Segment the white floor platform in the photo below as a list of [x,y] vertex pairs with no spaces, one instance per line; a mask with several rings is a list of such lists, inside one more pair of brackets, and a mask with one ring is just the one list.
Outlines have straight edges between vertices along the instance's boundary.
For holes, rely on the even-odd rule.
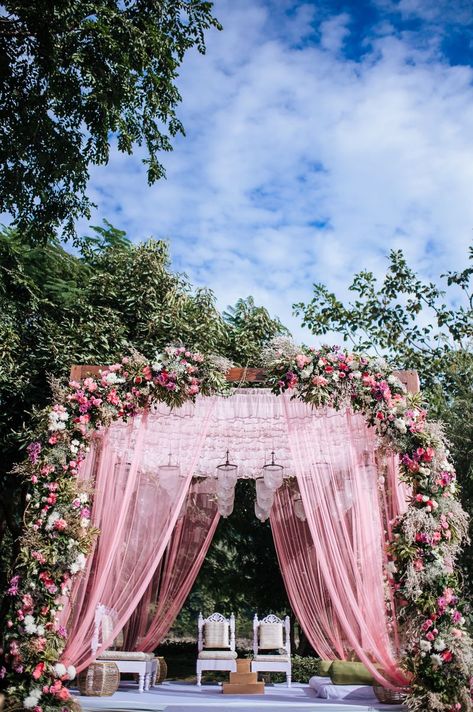
[[295,684],[289,689],[283,684],[266,687],[265,694],[260,696],[240,696],[222,695],[220,686],[214,685],[203,685],[200,689],[193,684],[166,682],[150,691],[140,694],[136,690],[136,685],[123,683],[117,693],[110,697],[89,697],[77,696],[84,712],[117,712],[127,710],[133,710],[137,712],[228,712],[260,712],[323,712],[376,712],[384,710],[394,712],[400,712],[406,709],[402,706],[355,702],[326,701],[316,697],[309,685]]

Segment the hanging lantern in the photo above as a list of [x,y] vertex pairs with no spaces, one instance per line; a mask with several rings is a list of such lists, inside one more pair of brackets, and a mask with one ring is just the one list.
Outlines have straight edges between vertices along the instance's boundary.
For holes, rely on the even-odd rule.
[[269,464],[265,464],[262,469],[264,481],[267,487],[273,491],[277,489],[282,485],[283,481],[283,474],[284,466],[275,463],[275,453],[276,452],[272,451],[271,456],[271,461]]
[[238,476],[237,472],[238,468],[236,464],[231,463],[229,459],[229,452],[227,449],[225,462],[217,466],[217,476],[216,491],[218,503],[218,510],[221,516],[227,517],[232,513],[234,504],[235,488]]
[[260,478],[256,478],[256,501],[259,506],[263,509],[270,510],[272,506],[274,499],[274,491],[267,486],[265,482],[263,477],[258,477]]
[[171,453],[169,453],[168,464],[159,466],[158,469],[158,485],[167,492],[170,497],[176,495],[179,487],[179,478],[181,474],[180,465],[176,464],[175,465],[171,464]]
[[265,522],[269,517],[270,513],[270,508],[262,507],[259,505],[258,501],[255,501],[254,507],[255,515],[261,522]]
[[306,521],[306,516],[303,503],[302,498],[300,494],[296,494],[293,498],[293,507],[294,513],[297,518],[302,521]]

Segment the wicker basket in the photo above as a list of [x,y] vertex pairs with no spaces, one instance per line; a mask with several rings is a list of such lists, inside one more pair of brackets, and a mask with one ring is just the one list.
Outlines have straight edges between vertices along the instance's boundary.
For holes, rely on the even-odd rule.
[[407,696],[408,688],[404,688],[396,690],[392,690],[384,687],[381,685],[373,685],[373,690],[379,702],[386,704],[402,704],[405,700]]
[[164,657],[158,657],[158,674],[156,680],[156,684],[160,684],[166,679],[167,675],[167,664]]
[[94,662],[85,670],[79,673],[77,680],[78,688],[81,695],[90,696],[111,696],[116,692],[119,686],[120,678],[119,670],[116,664],[111,661],[104,661],[102,662]]

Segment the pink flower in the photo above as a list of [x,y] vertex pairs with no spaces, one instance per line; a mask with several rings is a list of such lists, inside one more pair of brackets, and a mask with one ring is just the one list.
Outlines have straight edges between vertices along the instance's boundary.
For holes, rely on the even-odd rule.
[[81,517],[83,517],[89,519],[91,515],[91,512],[89,508],[88,507],[84,507],[81,511],[80,513]]
[[45,662],[41,662],[36,665],[32,674],[32,675],[35,680],[37,680],[41,677],[43,673],[45,668]]
[[328,381],[324,376],[319,375],[312,377],[312,384],[318,386],[323,386],[327,385]]
[[187,393],[190,395],[195,395],[199,393],[199,386],[194,384],[193,384],[187,389]]
[[7,594],[13,596],[18,594],[18,588],[20,579],[20,575],[15,575],[10,581],[10,585],[7,591]]
[[456,638],[460,638],[464,635],[463,631],[457,628],[452,628],[451,630],[451,634]]
[[457,610],[455,610],[452,615],[452,618],[455,623],[457,623],[461,621],[463,617],[461,612]]
[[302,354],[298,354],[295,358],[295,361],[299,369],[302,369],[311,362],[311,358],[306,355]]
[[55,529],[59,531],[63,531],[68,527],[67,522],[63,519],[61,518],[54,521],[54,529]]
[[92,378],[89,377],[84,380],[83,385],[89,392],[93,392],[97,390],[98,386],[97,382]]
[[433,641],[435,640],[435,636],[432,632],[428,632],[425,637],[429,641]]
[[428,630],[432,627],[433,623],[433,621],[429,619],[427,619],[422,625],[422,627],[421,627],[424,632]]

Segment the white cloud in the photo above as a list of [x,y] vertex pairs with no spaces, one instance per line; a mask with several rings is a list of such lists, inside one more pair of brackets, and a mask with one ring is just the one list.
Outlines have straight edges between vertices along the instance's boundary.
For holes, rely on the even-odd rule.
[[[93,172],[92,189],[102,214],[138,240],[151,236],[169,238],[175,267],[187,271],[196,283],[208,285],[216,292],[221,308],[249,294],[279,315],[300,336],[299,321],[291,317],[291,303],[310,298],[312,282],[321,281],[344,294],[354,272],[365,267],[381,273],[389,248],[403,248],[412,264],[428,277],[463,264],[473,225],[473,69],[450,66],[431,50],[414,47],[410,38],[395,35],[387,23],[372,41],[372,49],[358,62],[346,60],[339,51],[349,39],[350,17],[318,18],[311,4],[302,5],[287,18],[287,28],[262,0],[220,1],[215,10],[225,29],[209,37],[207,57],[193,55],[186,61],[180,82],[184,102],[180,111],[188,136],[177,141],[174,153],[163,156],[169,178],[148,189],[138,156],[132,158],[113,153],[110,165]],[[317,45],[307,40],[320,20],[321,41]]]

